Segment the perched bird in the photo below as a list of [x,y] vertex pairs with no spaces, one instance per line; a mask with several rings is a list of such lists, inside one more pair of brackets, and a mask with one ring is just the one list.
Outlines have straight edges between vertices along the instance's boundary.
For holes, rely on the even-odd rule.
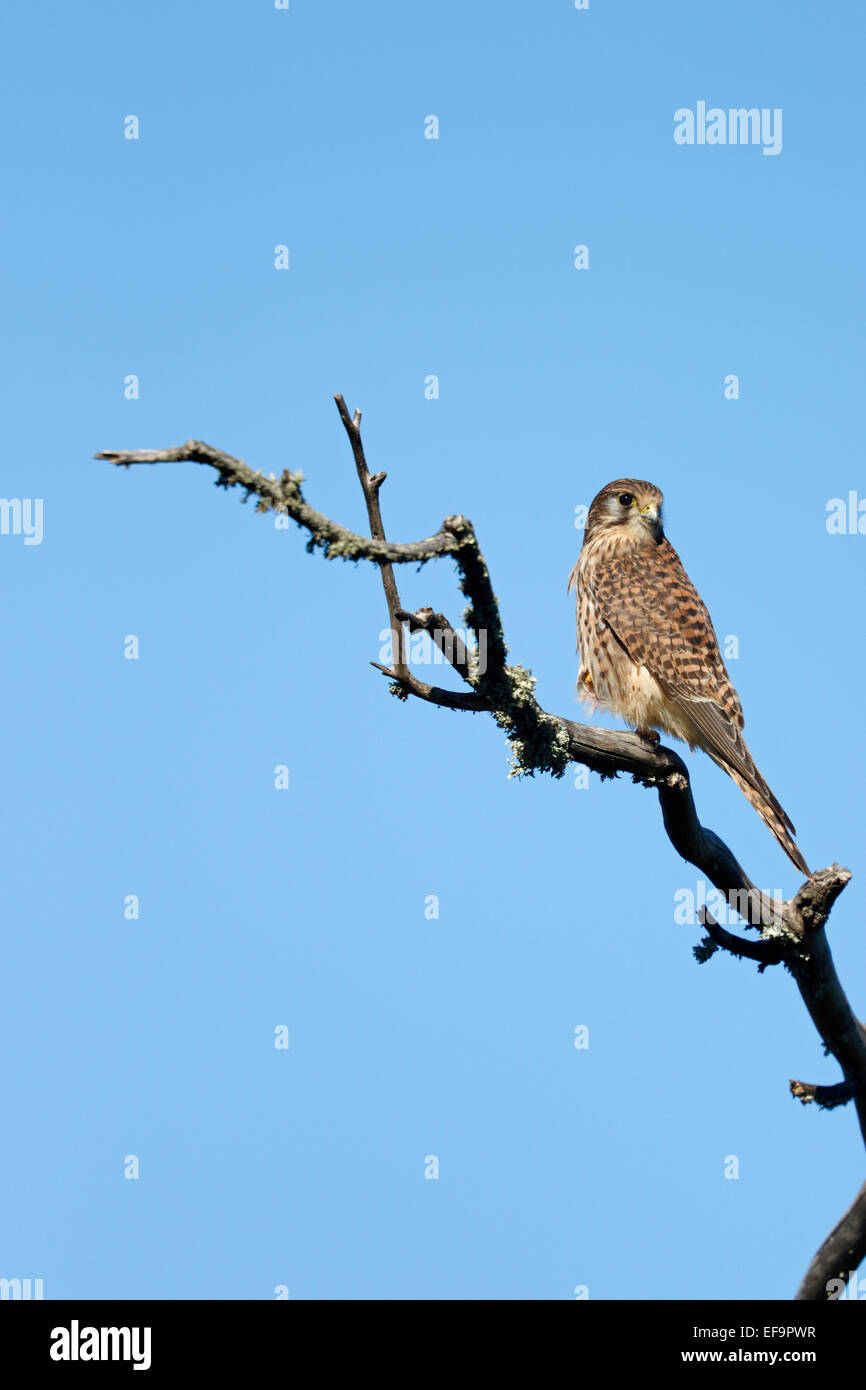
[[799,870],[809,877],[808,865],[793,839],[794,826],[756,767],[741,732],[744,722],[740,701],[725,668],[709,614],[662,529],[662,492],[650,482],[621,478],[605,486],[594,499],[588,513],[582,549],[569,578],[569,590],[576,585],[579,693],[591,707],[602,706],[627,721],[639,734],[657,743],[659,729],[705,751],[737,784]]

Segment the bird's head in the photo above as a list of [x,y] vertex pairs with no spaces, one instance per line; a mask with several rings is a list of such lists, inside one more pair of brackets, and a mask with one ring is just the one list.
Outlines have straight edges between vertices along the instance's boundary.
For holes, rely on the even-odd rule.
[[595,497],[589,509],[585,531],[585,541],[602,533],[634,543],[650,541],[659,542],[664,538],[662,518],[663,493],[654,484],[636,479],[620,479],[607,484]]

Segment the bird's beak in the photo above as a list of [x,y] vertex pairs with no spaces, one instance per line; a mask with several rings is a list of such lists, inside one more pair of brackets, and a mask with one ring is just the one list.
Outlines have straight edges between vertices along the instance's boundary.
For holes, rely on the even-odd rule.
[[640,515],[647,525],[656,541],[661,541],[663,534],[663,527],[657,504],[648,504],[640,509]]

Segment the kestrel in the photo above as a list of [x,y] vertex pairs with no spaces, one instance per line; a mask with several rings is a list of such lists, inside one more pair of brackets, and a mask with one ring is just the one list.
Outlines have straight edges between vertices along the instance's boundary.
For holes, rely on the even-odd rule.
[[797,868],[808,877],[809,869],[793,837],[795,828],[755,765],[741,732],[744,722],[740,701],[724,665],[710,616],[662,529],[662,492],[650,482],[622,478],[608,484],[595,497],[588,514],[582,548],[567,587],[576,586],[578,647],[580,655],[578,690],[590,707],[601,706],[621,717],[641,735],[657,743],[659,729],[703,750],[735,781]]

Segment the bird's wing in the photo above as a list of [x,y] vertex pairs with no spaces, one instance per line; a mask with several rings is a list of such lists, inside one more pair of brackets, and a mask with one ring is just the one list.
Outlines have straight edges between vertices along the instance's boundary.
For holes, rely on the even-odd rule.
[[696,730],[702,748],[727,770],[735,770],[755,791],[768,798],[789,826],[790,822],[753,762],[741,733],[744,722],[740,701],[724,666],[711,618],[672,546],[665,539],[659,545],[649,545],[606,558],[604,563],[593,568],[591,581],[599,611],[630,658],[647,669]]
[[710,616],[669,541],[662,542],[607,556],[602,564],[593,567],[592,585],[601,613],[633,660],[649,669],[674,699],[690,703],[710,701],[718,705],[727,722],[741,729],[744,723],[740,702],[724,667]]

